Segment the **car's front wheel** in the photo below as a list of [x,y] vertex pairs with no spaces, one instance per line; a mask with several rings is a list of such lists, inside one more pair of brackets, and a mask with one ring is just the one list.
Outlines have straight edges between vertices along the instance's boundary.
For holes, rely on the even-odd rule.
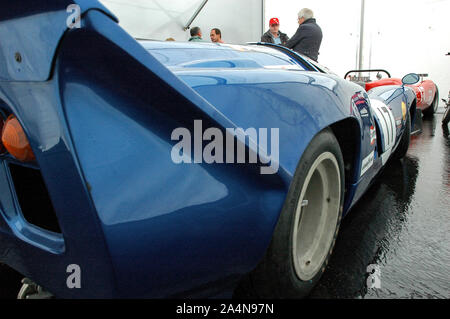
[[264,259],[252,273],[248,281],[256,297],[269,298],[298,298],[305,297],[317,283],[325,270],[334,247],[342,215],[344,196],[344,166],[343,157],[337,140],[331,130],[327,129],[315,137],[303,155],[295,174],[269,248]]

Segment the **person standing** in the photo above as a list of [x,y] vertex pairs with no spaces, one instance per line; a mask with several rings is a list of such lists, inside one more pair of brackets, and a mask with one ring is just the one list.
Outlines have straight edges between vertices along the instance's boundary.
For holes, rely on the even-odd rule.
[[323,37],[322,31],[320,27],[316,22],[313,11],[307,8],[303,8],[298,14],[298,19],[299,27],[297,31],[293,37],[286,43],[285,47],[292,49],[297,52],[306,56],[317,62],[322,41]]
[[269,23],[269,25],[270,29],[261,37],[261,42],[270,43],[281,45],[286,45],[286,44],[289,39],[289,38],[286,34],[281,32],[280,29],[280,23],[278,18],[272,18]]
[[215,28],[211,30],[210,34],[210,38],[213,43],[224,43],[224,41],[222,39],[222,34],[220,29],[216,28]]
[[201,29],[198,27],[193,27],[190,31],[191,39],[190,37],[189,42],[203,42]]

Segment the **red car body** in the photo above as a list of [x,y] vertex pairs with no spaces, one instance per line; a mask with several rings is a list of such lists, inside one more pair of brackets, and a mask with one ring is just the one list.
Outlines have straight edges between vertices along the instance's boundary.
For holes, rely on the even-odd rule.
[[[433,113],[436,111],[439,100],[438,91],[436,84],[430,80],[423,80],[417,84],[408,86],[414,89],[417,99],[417,108],[427,112]],[[397,78],[388,78],[366,83],[366,92],[376,87],[382,86],[393,85],[402,85],[402,80]]]

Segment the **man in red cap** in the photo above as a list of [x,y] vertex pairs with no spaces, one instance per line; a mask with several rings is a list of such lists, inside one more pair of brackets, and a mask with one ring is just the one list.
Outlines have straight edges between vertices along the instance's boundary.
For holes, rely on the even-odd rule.
[[289,39],[289,37],[285,34],[280,31],[280,23],[278,18],[271,18],[269,24],[270,28],[261,38],[261,42],[271,43],[281,45],[285,45]]

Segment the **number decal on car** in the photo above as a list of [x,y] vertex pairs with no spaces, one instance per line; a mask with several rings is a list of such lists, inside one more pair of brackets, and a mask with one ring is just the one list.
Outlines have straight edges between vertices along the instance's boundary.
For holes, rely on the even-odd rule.
[[397,135],[397,131],[396,122],[393,114],[391,110],[382,102],[378,100],[372,100],[371,103],[375,115],[378,120],[380,127],[381,133],[382,149],[378,152],[383,155],[383,166],[390,155],[391,151],[395,144]]

